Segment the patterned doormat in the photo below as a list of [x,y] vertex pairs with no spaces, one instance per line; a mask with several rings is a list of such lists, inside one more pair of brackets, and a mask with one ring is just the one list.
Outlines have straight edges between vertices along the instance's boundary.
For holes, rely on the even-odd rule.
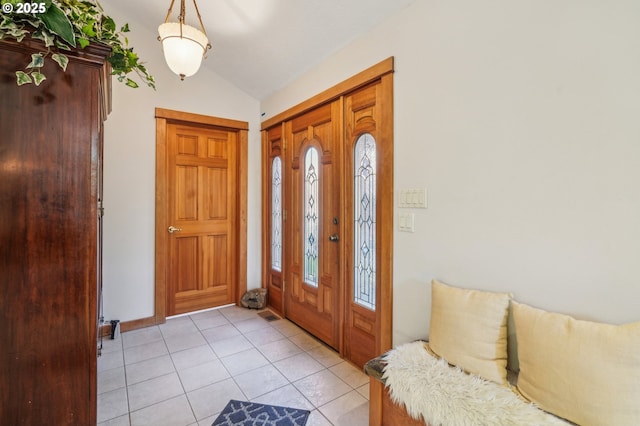
[[304,426],[311,411],[300,409],[269,405],[244,401],[230,400],[224,409],[215,420],[212,426],[248,426],[252,425],[275,426]]
[[259,312],[258,315],[267,321],[271,322],[272,321],[278,320],[281,319],[270,311],[266,310],[265,311]]

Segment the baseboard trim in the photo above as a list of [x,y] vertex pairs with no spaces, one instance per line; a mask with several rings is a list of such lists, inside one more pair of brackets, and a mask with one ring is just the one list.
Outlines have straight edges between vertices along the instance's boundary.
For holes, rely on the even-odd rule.
[[99,332],[99,336],[103,337],[112,335],[111,334],[111,325],[109,324],[104,324],[100,326]]
[[[156,316],[129,321],[119,323],[120,327],[120,332],[124,332],[147,327],[164,323],[166,321],[156,321]],[[106,337],[111,336],[112,331],[112,327],[110,323],[105,323],[100,326],[99,331],[99,336]]]
[[144,318],[135,320],[123,322],[120,324],[121,332],[125,332],[147,327],[164,323],[167,320],[157,321],[155,316]]

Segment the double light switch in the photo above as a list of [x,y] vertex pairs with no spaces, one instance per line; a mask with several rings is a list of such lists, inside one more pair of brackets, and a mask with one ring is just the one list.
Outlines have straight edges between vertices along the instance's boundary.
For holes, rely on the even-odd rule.
[[[416,189],[400,189],[398,197],[398,208],[420,208],[424,209],[427,208],[427,192],[426,188],[420,188]],[[415,214],[403,211],[398,213],[399,226],[399,230],[405,232],[415,232]]]

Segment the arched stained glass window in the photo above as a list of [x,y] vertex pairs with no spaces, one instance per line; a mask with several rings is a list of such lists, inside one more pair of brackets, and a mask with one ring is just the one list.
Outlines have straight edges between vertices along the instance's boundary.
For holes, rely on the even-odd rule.
[[280,157],[274,157],[272,164],[272,182],[271,219],[272,223],[271,242],[271,266],[273,270],[281,271],[282,265],[282,163]]
[[357,139],[354,149],[354,252],[354,290],[354,302],[364,307],[375,310],[376,302],[376,141],[371,134],[365,133]]
[[318,283],[318,247],[319,225],[319,183],[318,168],[319,164],[318,155],[318,150],[312,147],[307,150],[304,160],[304,235],[304,279],[306,283],[317,287]]

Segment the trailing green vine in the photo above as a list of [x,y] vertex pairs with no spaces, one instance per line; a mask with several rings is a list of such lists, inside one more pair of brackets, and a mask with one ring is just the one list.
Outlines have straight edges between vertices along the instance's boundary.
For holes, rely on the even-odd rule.
[[66,71],[69,60],[64,52],[77,48],[84,48],[93,43],[101,43],[109,46],[112,51],[108,60],[111,64],[112,72],[120,82],[136,89],[139,84],[128,76],[134,71],[142,82],[155,89],[155,81],[132,48],[125,34],[130,31],[127,23],[119,29],[112,18],[106,15],[98,1],[64,0],[0,0],[2,11],[0,18],[0,39],[13,39],[20,43],[26,38],[42,40],[47,50],[32,55],[30,63],[26,65],[25,69],[16,71],[17,85],[32,83],[39,86],[46,78],[42,71],[46,58],[50,58]]

